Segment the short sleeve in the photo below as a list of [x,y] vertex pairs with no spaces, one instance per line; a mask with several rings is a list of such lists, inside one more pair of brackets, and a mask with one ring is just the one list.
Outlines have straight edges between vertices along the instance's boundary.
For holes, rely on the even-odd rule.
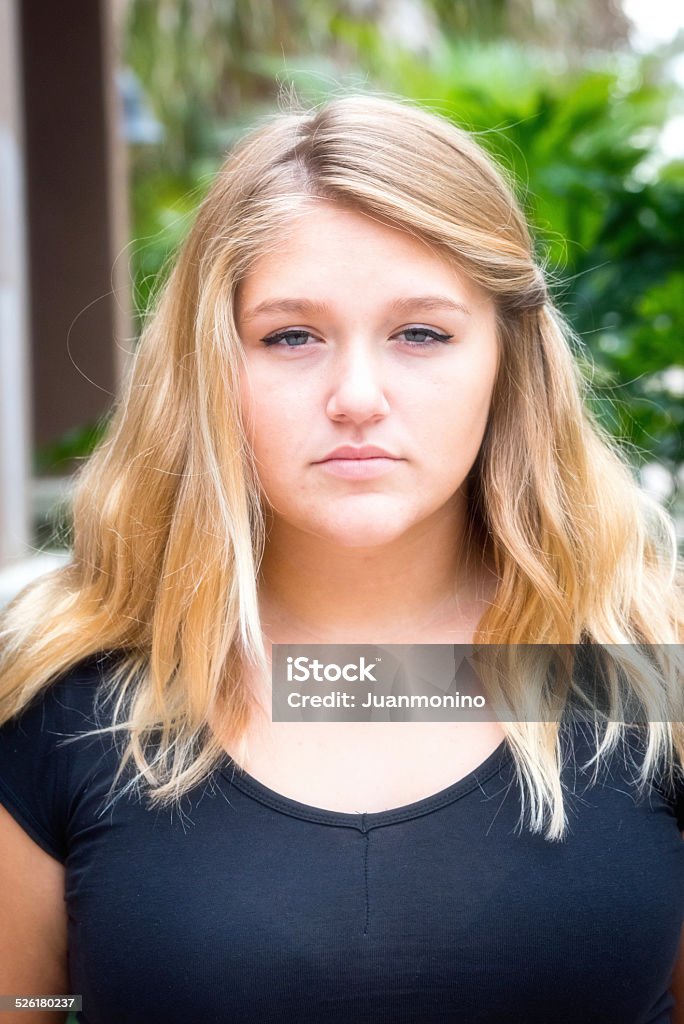
[[680,764],[679,758],[676,758],[671,771],[663,772],[654,780],[653,787],[667,804],[680,832],[684,832],[684,771]]
[[674,812],[676,819],[678,828],[680,832],[684,832],[684,782],[680,777],[674,788]]
[[42,691],[16,716],[0,726],[0,802],[38,845],[63,864],[67,857],[66,825],[66,760],[69,748],[59,745],[59,741],[64,739],[63,710],[55,686],[49,686]]
[[675,756],[675,760],[671,772],[665,773],[659,779],[656,788],[670,806],[678,828],[680,832],[684,832],[684,768],[679,756]]

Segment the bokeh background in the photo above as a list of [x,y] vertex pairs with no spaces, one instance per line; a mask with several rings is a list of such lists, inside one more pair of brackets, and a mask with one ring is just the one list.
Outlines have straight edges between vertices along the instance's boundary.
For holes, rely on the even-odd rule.
[[684,267],[681,241],[684,224],[684,9],[668,0],[353,0],[335,4],[326,0],[68,0],[56,6],[37,0],[3,0],[0,40],[2,203],[0,405],[0,604],[32,577],[70,557],[69,492],[73,474],[101,435],[147,309],[220,162],[256,117],[283,104],[291,93],[314,102],[350,89],[378,89],[416,99],[471,130],[518,180],[520,198],[534,226],[539,257],[552,276],[554,297],[584,343],[584,359],[596,411],[628,453],[638,481],[671,511],[684,544]]

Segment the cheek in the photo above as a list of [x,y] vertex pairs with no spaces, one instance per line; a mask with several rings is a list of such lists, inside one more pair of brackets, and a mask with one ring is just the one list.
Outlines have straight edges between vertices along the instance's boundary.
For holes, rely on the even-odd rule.
[[442,382],[432,391],[429,402],[421,403],[421,407],[414,406],[412,416],[414,429],[412,433],[419,439],[419,448],[433,453],[434,465],[446,475],[461,474],[468,471],[474,461],[482,442],[488,419],[493,387],[493,375],[460,374]]
[[251,365],[241,373],[241,407],[244,426],[248,438],[255,448],[262,446],[264,439],[271,435],[279,420],[282,401],[282,393],[267,376],[259,372],[258,365]]
[[469,434],[480,429],[487,416],[492,394],[492,383],[490,379],[473,374],[462,373],[446,375],[426,389],[419,400],[414,388],[414,401],[409,402],[414,420],[422,423],[433,432],[445,437],[457,437],[465,433]]
[[243,380],[241,399],[241,410],[246,436],[256,458],[262,482],[275,479],[285,471],[294,453],[301,449],[302,430],[307,418],[301,411],[301,404],[283,384],[257,378],[255,374],[250,374],[249,384]]

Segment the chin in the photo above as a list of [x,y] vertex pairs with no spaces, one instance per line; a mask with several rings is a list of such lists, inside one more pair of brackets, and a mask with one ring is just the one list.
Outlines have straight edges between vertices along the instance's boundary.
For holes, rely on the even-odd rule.
[[362,521],[331,525],[313,530],[317,535],[344,548],[355,548],[378,547],[391,543],[399,539],[405,532],[409,524],[388,521],[388,518],[380,518],[376,521],[369,517]]

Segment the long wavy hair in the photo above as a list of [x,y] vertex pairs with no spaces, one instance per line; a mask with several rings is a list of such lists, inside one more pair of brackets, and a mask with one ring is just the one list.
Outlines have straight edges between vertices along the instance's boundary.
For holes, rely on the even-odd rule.
[[[207,723],[219,708],[237,765],[245,755],[244,733],[257,704],[245,667],[268,673],[257,598],[258,573],[266,541],[263,495],[239,410],[239,384],[243,353],[234,318],[235,291],[254,263],[282,234],[308,196],[329,199],[421,238],[488,292],[496,306],[501,357],[485,437],[467,482],[470,541],[492,557],[499,579],[496,599],[479,622],[474,644],[677,645],[682,637],[682,596],[673,523],[659,505],[640,490],[626,455],[594,419],[585,400],[590,385],[572,348],[579,343],[550,299],[528,227],[506,174],[468,133],[436,113],[395,97],[359,94],[337,97],[317,107],[280,110],[262,121],[233,148],[214,181],[147,320],[102,441],[74,477],[72,560],[23,588],[0,616],[0,723],[21,712],[41,691],[86,657],[115,651],[99,689],[114,704],[111,733],[124,738],[116,784],[127,762],[135,767],[134,785],[145,780],[151,804],[168,804],[204,780],[227,752]],[[561,783],[560,726],[545,689],[505,695],[516,721],[503,722],[514,757],[529,827],[551,839],[563,837],[566,821]],[[675,718],[679,681],[664,671],[658,685],[637,694],[649,713],[642,781],[684,760],[684,728]],[[608,752],[622,733],[620,688],[610,688],[609,725],[598,740],[597,756]]]

